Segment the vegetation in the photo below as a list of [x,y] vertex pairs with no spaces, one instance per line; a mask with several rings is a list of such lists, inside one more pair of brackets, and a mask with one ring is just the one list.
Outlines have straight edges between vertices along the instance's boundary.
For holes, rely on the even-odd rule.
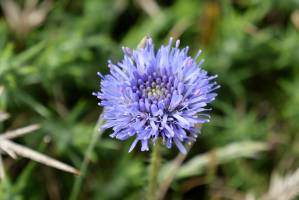
[[[293,200],[298,192],[299,178],[298,171],[285,179],[273,179],[273,174],[285,175],[294,172],[299,165],[299,2],[295,0],[169,0],[165,1],[143,0],[116,0],[112,1],[98,0],[63,0],[55,1],[45,0],[38,2],[34,0],[18,1],[1,0],[0,22],[0,132],[38,123],[41,128],[34,133],[16,140],[19,143],[39,151],[75,167],[80,170],[85,156],[85,169],[79,177],[23,159],[14,160],[6,156],[2,156],[7,177],[0,183],[0,199],[22,200],[29,199],[49,199],[54,200],[76,198],[75,192],[80,199],[144,199],[150,153],[135,151],[127,153],[132,141],[121,142],[111,139],[108,131],[95,135],[95,128],[101,109],[97,104],[97,99],[90,94],[99,88],[98,71],[104,74],[108,72],[107,59],[117,62],[121,57],[121,46],[135,48],[145,35],[151,35],[158,45],[167,42],[170,36],[181,39],[181,46],[190,45],[191,54],[195,55],[198,49],[202,49],[205,60],[204,68],[213,74],[218,74],[218,82],[221,86],[217,100],[213,104],[212,121],[202,127],[202,133],[185,158],[174,148],[170,151],[162,148],[163,157],[160,176],[161,188],[166,190],[165,199],[241,199],[250,198],[287,199],[287,195],[294,194],[289,198]],[[284,187],[291,178],[294,190]],[[3,122],[1,118],[6,118],[9,112],[10,118]],[[275,182],[280,184],[278,188],[273,189]],[[97,141],[89,148],[96,137]],[[280,192],[276,195],[272,192]]]

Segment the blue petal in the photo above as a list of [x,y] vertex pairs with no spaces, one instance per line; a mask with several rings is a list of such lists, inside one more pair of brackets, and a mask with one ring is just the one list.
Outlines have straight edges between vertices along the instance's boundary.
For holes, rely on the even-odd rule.
[[188,120],[176,113],[171,116],[175,117],[177,119],[181,126],[188,129],[190,125],[190,122],[189,124]]
[[186,148],[184,146],[177,138],[175,138],[173,139],[178,149],[179,149],[182,154],[187,154]]
[[183,98],[183,96],[179,94],[175,93],[172,95],[172,96],[170,104],[169,109],[172,110],[178,106]]
[[148,140],[143,140],[141,141],[142,143],[141,151],[148,151],[149,149],[148,144]]
[[136,138],[131,145],[129,149],[129,153],[130,152],[134,149],[137,144],[139,140],[140,139]]

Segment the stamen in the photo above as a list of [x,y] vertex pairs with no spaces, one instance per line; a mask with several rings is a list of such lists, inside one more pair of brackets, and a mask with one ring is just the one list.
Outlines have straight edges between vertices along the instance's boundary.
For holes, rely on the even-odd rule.
[[[134,95],[134,100],[141,99],[142,99],[143,104],[139,102],[139,105],[140,111],[144,112],[148,110],[145,105],[145,102],[150,103],[152,103],[158,106],[158,102],[166,102],[161,105],[161,103],[160,103],[160,107],[164,108],[164,104],[166,107],[169,103],[171,99],[171,94],[176,90],[182,91],[182,85],[177,83],[180,81],[176,79],[172,76],[168,77],[165,75],[162,76],[157,74],[156,72],[153,72],[153,74],[148,76],[149,77],[144,76],[144,82],[142,79],[138,78],[137,83],[138,83],[138,87],[137,88],[134,84],[132,88],[132,89],[135,94],[136,92],[136,95]],[[145,107],[147,109],[144,109],[144,105]]]

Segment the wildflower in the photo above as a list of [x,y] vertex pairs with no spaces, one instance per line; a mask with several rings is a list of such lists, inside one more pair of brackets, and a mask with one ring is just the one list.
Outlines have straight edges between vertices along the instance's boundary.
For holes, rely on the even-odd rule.
[[200,68],[203,61],[197,62],[200,51],[195,58],[188,57],[188,47],[179,50],[179,40],[172,47],[173,39],[171,38],[167,46],[161,46],[159,50],[155,52],[152,39],[148,38],[145,43],[144,47],[133,50],[123,47],[124,57],[121,62],[114,64],[110,61],[108,63],[110,74],[104,76],[99,73],[99,75],[102,79],[101,84],[101,91],[93,93],[101,102],[98,104],[104,107],[103,116],[107,123],[102,128],[113,128],[113,133],[109,136],[121,140],[125,140],[131,137],[135,138],[129,150],[130,153],[139,142],[141,142],[141,151],[148,151],[150,139],[155,143],[159,136],[167,148],[171,148],[173,144],[183,153],[187,153],[184,144],[195,140],[199,131],[195,127],[196,124],[204,123],[209,121],[209,115],[204,112],[209,110],[206,106],[215,99],[216,95],[213,91],[219,87],[215,82],[211,82],[218,76],[209,76],[206,71]]

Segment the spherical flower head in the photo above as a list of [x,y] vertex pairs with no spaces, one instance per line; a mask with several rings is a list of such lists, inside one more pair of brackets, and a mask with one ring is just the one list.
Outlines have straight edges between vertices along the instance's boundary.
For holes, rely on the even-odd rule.
[[141,144],[141,151],[148,151],[150,140],[154,145],[158,137],[170,149],[174,143],[181,153],[187,153],[184,144],[196,140],[199,131],[195,127],[196,124],[201,124],[209,121],[209,117],[206,106],[215,99],[216,95],[213,91],[219,87],[213,80],[217,77],[215,76],[209,76],[206,71],[200,67],[204,60],[197,62],[200,51],[194,59],[188,55],[188,47],[179,50],[179,41],[176,41],[174,48],[172,37],[167,46],[161,46],[159,50],[155,52],[154,45],[151,38],[147,38],[144,47],[133,50],[127,48],[123,48],[124,56],[123,60],[116,64],[108,63],[110,74],[103,76],[99,74],[101,78],[101,90],[93,94],[100,100],[100,105],[104,107],[102,116],[107,123],[101,128],[113,128],[113,133],[109,136],[121,140],[125,140],[131,137],[135,138],[129,150],[130,153],[139,141]]

